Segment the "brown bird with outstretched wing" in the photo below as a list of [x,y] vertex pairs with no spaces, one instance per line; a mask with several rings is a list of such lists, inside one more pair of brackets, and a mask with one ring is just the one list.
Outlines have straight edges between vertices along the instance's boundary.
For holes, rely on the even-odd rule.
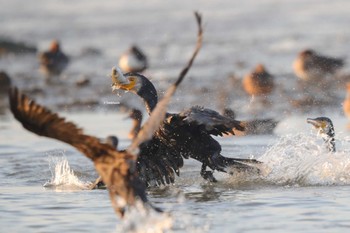
[[[133,205],[138,197],[144,202],[147,202],[144,183],[140,181],[135,171],[136,161],[137,156],[126,151],[117,151],[111,145],[102,143],[98,138],[84,134],[82,129],[78,128],[74,123],[68,121],[64,118],[42,106],[37,103],[18,91],[17,88],[11,88],[9,96],[11,110],[16,119],[21,122],[24,128],[38,135],[56,139],[69,144],[73,146],[80,151],[87,157],[93,161],[96,169],[101,176],[109,191],[111,200],[116,211],[122,216],[124,215],[126,204]],[[121,197],[124,201],[116,201],[115,196]]]
[[[38,135],[56,139],[72,145],[93,161],[96,169],[103,181],[107,186],[113,207],[118,214],[123,217],[128,206],[133,206],[139,200],[146,204],[148,203],[145,183],[139,177],[137,170],[137,162],[140,145],[150,139],[154,133],[161,125],[165,117],[168,103],[169,103],[178,86],[182,81],[190,68],[202,44],[198,43],[194,52],[189,62],[182,71],[174,84],[170,86],[163,98],[158,104],[129,147],[125,150],[119,151],[109,144],[101,143],[98,138],[84,134],[82,129],[78,128],[74,123],[68,121],[64,118],[31,100],[25,95],[19,92],[17,88],[12,88],[9,93],[10,104],[10,108],[15,118],[22,123],[24,128]],[[202,38],[201,23],[201,16],[195,12],[196,19],[200,30],[198,37]]]

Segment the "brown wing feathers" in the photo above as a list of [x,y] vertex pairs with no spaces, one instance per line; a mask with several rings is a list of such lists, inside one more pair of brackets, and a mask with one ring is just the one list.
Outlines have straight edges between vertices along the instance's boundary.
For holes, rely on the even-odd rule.
[[[100,143],[98,138],[83,134],[83,131],[73,123],[67,121],[62,117],[31,100],[23,94],[19,93],[16,88],[12,88],[9,93],[10,105],[11,110],[16,119],[28,130],[39,135],[57,139],[72,145],[93,161],[97,171],[101,176],[108,188],[113,206],[117,213],[123,216],[126,204],[131,205],[135,203],[135,196],[146,202],[145,186],[138,178],[135,171],[136,156],[123,152],[116,151],[114,148],[107,144]],[[120,205],[115,199],[116,195],[124,199],[125,205]]]
[[95,137],[84,135],[82,130],[75,125],[74,123],[66,121],[65,118],[61,117],[42,106],[31,100],[26,96],[18,92],[17,88],[12,88],[9,93],[10,105],[11,110],[16,119],[28,130],[38,135],[53,138],[67,143],[73,146],[83,153],[89,158],[93,160],[101,154],[109,150],[114,150],[109,145],[100,143],[99,139]]

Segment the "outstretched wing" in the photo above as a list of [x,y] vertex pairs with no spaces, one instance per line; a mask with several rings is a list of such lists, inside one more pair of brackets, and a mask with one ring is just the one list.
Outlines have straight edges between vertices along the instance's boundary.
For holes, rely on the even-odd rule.
[[9,94],[10,108],[15,118],[22,124],[24,128],[38,135],[56,139],[72,145],[80,151],[84,153],[84,155],[93,160],[100,155],[109,150],[113,150],[113,148],[106,144],[101,144],[98,138],[86,135],[84,135],[82,129],[78,128],[74,123],[65,120],[65,118],[58,116],[58,114],[54,113],[30,99],[26,95],[19,93],[18,88],[12,88]]
[[233,129],[244,131],[244,125],[239,121],[231,119],[233,118],[226,117],[213,110],[204,108],[199,106],[195,106],[178,114],[180,115],[178,116],[183,117],[183,122],[190,125],[195,126],[199,126],[201,127],[210,134],[217,136],[221,136],[224,134],[234,134]]
[[[137,157],[126,152],[121,151],[117,151],[110,145],[101,143],[98,138],[83,134],[83,131],[73,123],[67,121],[62,117],[31,100],[23,94],[19,93],[16,88],[12,88],[9,93],[10,108],[15,118],[22,123],[23,127],[32,132],[38,135],[56,139],[68,143],[76,148],[93,161],[96,169],[101,176],[108,188],[113,206],[117,213],[123,216],[126,206],[135,204],[135,197],[139,197],[142,201],[147,202],[145,187],[141,181],[137,178],[135,166]],[[116,201],[115,196],[124,200],[125,201]]]

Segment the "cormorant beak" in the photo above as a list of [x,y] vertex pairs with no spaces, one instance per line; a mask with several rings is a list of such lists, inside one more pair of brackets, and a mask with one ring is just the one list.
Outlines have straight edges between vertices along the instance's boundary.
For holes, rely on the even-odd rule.
[[[112,88],[113,90],[118,89],[130,90],[135,84],[132,85],[131,84],[131,83],[124,75],[119,68],[113,67],[112,70],[111,78],[112,80]],[[131,87],[129,86],[131,85]]]
[[315,119],[309,118],[307,118],[307,123],[312,124],[315,128],[320,130],[321,134],[322,133],[324,132],[327,125],[326,122]]
[[128,83],[125,84],[121,83],[113,83],[112,85],[112,89],[114,90],[119,89],[127,91],[131,91],[131,90],[135,89],[136,83],[136,81],[135,80],[131,80],[129,81],[128,79]]

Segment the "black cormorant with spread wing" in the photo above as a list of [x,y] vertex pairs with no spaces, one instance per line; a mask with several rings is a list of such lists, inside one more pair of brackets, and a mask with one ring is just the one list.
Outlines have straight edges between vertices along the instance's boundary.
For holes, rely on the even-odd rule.
[[[211,181],[216,181],[212,171],[206,171],[207,166],[213,170],[228,172],[227,167],[231,168],[229,172],[238,171],[258,170],[259,161],[252,159],[248,159],[228,158],[221,155],[221,146],[212,136],[221,136],[224,134],[234,134],[233,130],[244,130],[243,124],[239,121],[224,116],[213,110],[195,106],[189,109],[176,114],[168,113],[162,125],[154,135],[152,139],[140,147],[141,154],[152,154],[155,161],[172,161],[167,165],[178,174],[179,168],[183,166],[183,158],[192,158],[202,163],[201,173],[202,177]],[[157,91],[153,85],[147,78],[140,74],[134,73],[123,74],[127,80],[126,84],[123,84],[118,81],[113,83],[113,87],[135,93],[143,99],[148,113],[151,114],[158,101]],[[168,171],[167,174],[172,174]],[[173,179],[173,177],[168,178]]]
[[[224,134],[234,134],[233,129],[238,130],[245,130],[241,122],[224,116],[213,110],[196,106],[177,114],[167,113],[166,118],[161,126],[153,136],[151,140],[145,143],[140,146],[140,154],[145,156],[140,156],[141,163],[153,163],[146,167],[152,167],[152,164],[164,163],[164,166],[168,169],[165,171],[153,171],[145,170],[139,171],[146,177],[157,172],[165,174],[165,179],[166,183],[172,183],[176,172],[179,176],[179,168],[183,166],[183,158],[192,158],[202,163],[201,173],[202,177],[211,181],[216,181],[212,171],[205,171],[208,166],[210,169],[224,172],[241,171],[259,171],[258,164],[262,163],[253,159],[248,159],[228,158],[221,155],[221,146],[212,136],[221,136]],[[113,70],[112,77],[112,85],[113,89],[119,89],[129,91],[136,94],[143,99],[147,112],[151,115],[158,102],[158,97],[156,89],[149,79],[142,75],[137,73],[130,73],[122,74],[116,70]],[[142,158],[147,158],[147,160],[142,160]]]

